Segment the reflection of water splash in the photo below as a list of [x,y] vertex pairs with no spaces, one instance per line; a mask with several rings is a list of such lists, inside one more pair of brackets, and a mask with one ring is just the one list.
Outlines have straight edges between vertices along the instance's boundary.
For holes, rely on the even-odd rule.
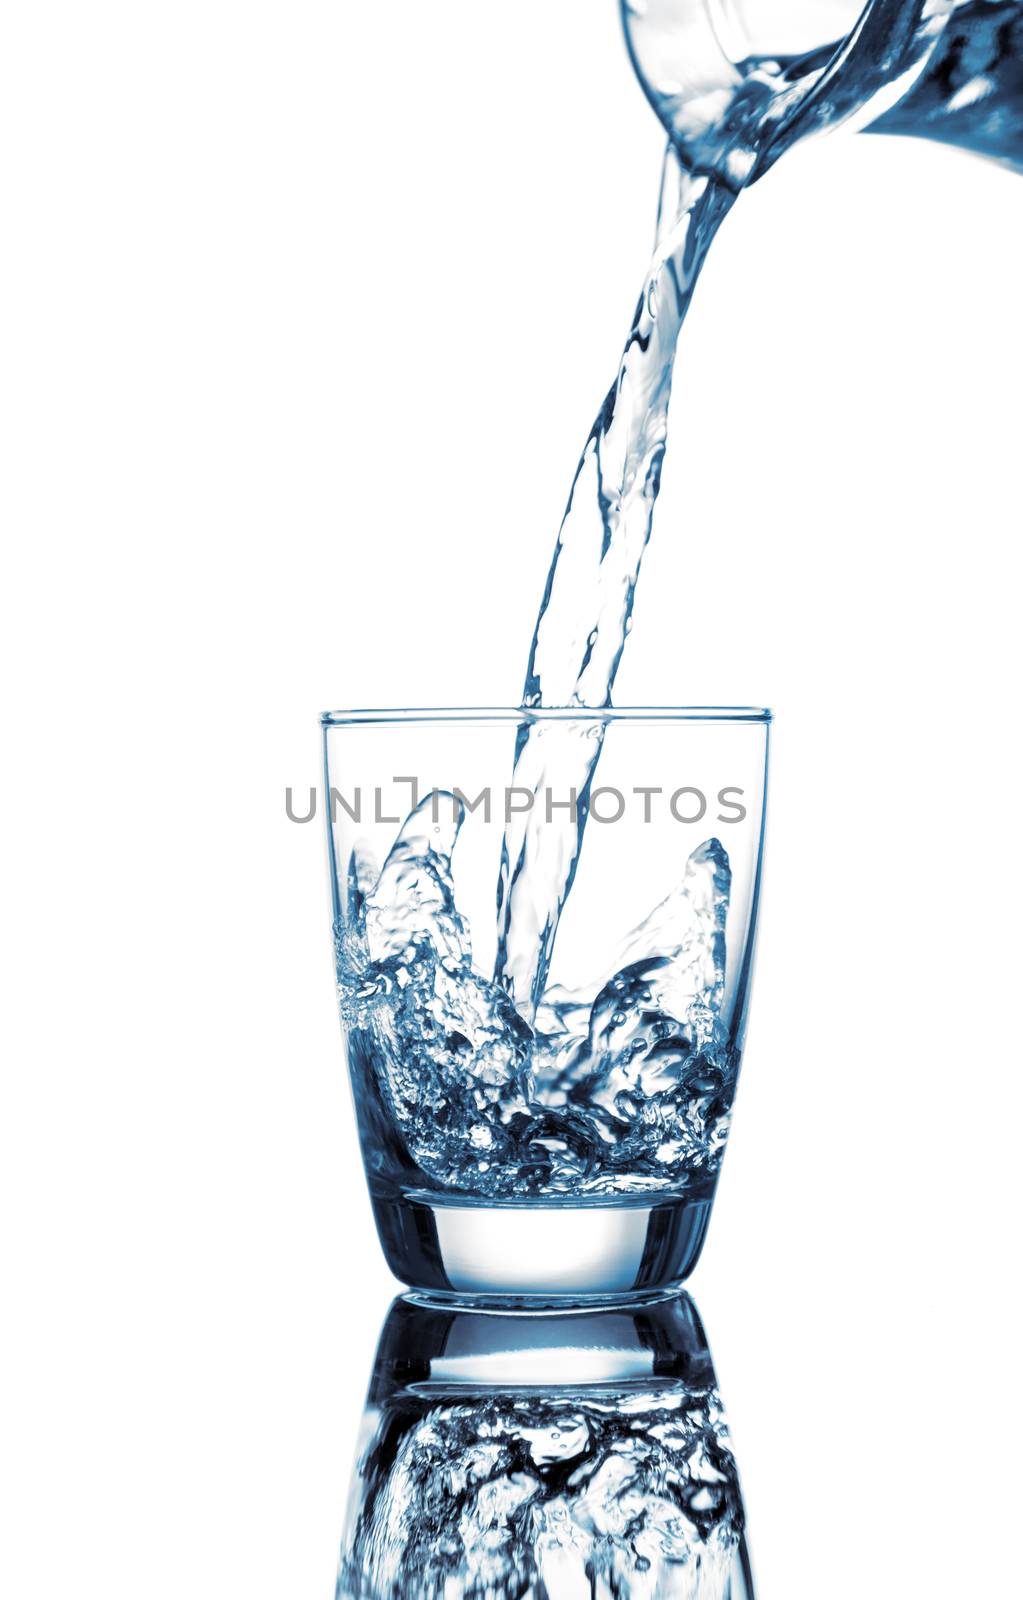
[[365,1498],[338,1581],[338,1600],[459,1600],[463,1597],[631,1597],[635,1600],[725,1600],[743,1526],[741,1497],[725,1419],[716,1389],[693,1393],[680,1385],[631,1388],[468,1396],[460,1403],[407,1405],[400,1416],[385,1413],[362,1462]]
[[[702,1328],[687,1296],[626,1311],[523,1317],[426,1308],[399,1299],[386,1322],[376,1359],[339,1571],[337,1600],[622,1600],[752,1600],[740,1485],[728,1428]],[[590,1371],[599,1381],[579,1381]]]
[[354,893],[353,920],[336,931],[338,990],[343,1021],[363,1039],[393,1118],[413,1159],[434,1182],[482,1197],[701,1192],[713,1183],[725,1142],[738,1061],[720,1018],[725,975],[725,932],[731,873],[725,849],[713,838],[692,851],[679,884],[626,939],[610,967],[576,992],[554,989],[544,996],[533,1027],[524,1020],[503,988],[474,970],[469,930],[455,903],[450,860],[465,810],[453,795],[427,797],[408,817],[375,882]]

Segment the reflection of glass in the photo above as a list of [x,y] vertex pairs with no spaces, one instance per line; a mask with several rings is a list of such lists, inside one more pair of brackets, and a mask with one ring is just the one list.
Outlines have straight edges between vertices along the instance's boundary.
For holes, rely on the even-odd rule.
[[[747,1019],[761,863],[769,713],[755,710],[505,711],[338,713],[324,718],[338,989],[369,1186],[386,1257],[396,1276],[418,1289],[549,1302],[653,1292],[677,1284],[692,1269],[702,1244],[728,1132]],[[545,748],[543,777],[534,790],[509,784],[526,729]],[[517,913],[502,930],[494,899],[506,879]],[[578,769],[600,750],[599,785],[576,788]],[[563,865],[575,848],[570,896]]]
[[542,1314],[471,1311],[404,1298],[395,1300],[381,1334],[367,1401],[340,1562],[338,1600],[617,1600],[753,1600],[739,1480],[707,1342],[693,1302],[682,1294],[621,1309]]

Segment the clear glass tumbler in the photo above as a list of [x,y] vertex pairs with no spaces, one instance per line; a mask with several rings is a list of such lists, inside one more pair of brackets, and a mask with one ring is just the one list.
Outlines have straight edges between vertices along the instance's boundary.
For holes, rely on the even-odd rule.
[[368,1183],[383,1248],[395,1276],[422,1291],[533,1304],[575,1303],[645,1293],[679,1283],[692,1270],[702,1246],[729,1128],[748,1010],[763,844],[769,712],[756,709],[571,710],[339,711],[323,717],[338,994]]

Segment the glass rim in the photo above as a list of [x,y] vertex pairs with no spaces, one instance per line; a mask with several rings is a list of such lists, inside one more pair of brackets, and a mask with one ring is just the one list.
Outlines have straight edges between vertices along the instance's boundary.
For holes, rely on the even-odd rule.
[[454,724],[479,722],[504,723],[592,723],[639,722],[747,724],[771,724],[773,712],[767,707],[671,706],[606,707],[565,706],[551,707],[519,707],[383,708],[361,708],[324,711],[320,719],[322,727],[373,725],[402,725],[412,723]]

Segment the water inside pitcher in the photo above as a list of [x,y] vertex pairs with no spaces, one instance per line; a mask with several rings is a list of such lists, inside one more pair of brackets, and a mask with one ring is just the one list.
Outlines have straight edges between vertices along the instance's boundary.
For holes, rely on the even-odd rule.
[[1023,0],[872,0],[864,7],[856,0],[622,0],[623,25],[635,70],[685,169],[712,174],[737,189],[761,175],[788,146],[810,133],[846,123],[860,130],[923,137],[966,148],[1023,171]]

